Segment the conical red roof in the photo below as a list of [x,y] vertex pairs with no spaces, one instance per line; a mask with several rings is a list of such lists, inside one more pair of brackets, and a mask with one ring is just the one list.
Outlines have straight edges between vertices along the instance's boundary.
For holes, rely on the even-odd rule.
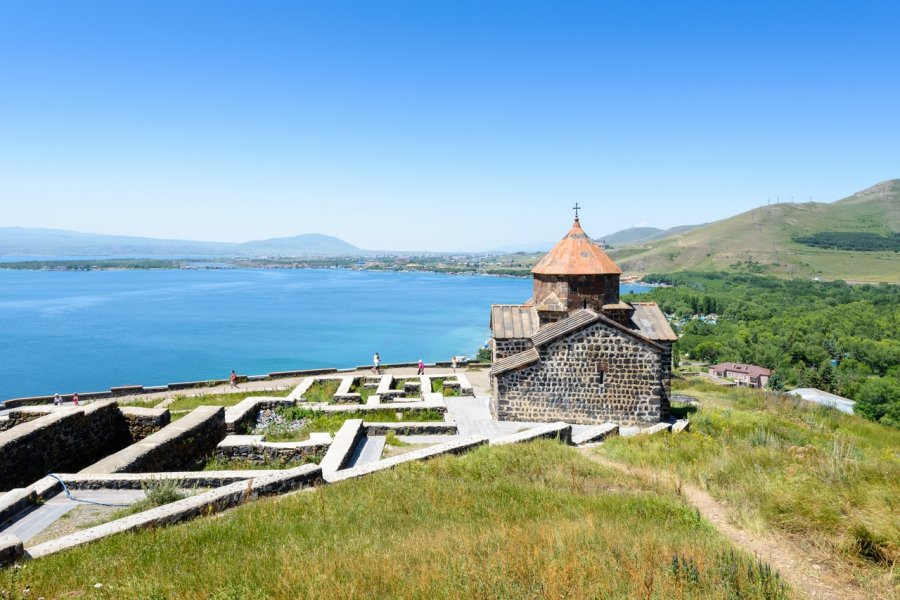
[[532,274],[555,275],[594,275],[619,274],[623,272],[602,249],[590,239],[581,227],[578,218],[576,218],[573,227],[563,239],[554,246],[551,250],[532,270]]

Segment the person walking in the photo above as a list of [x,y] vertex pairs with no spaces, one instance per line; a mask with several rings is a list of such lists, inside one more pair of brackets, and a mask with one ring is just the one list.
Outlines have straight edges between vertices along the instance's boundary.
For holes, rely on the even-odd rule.
[[381,362],[380,355],[376,351],[373,358],[373,366],[372,371],[376,374],[381,374],[381,367],[380,369]]
[[451,367],[453,372],[456,372],[457,366],[457,357],[454,355],[452,358],[451,363]]
[[237,376],[234,370],[231,370],[230,380],[231,388],[234,389],[240,389],[237,383]]
[[422,359],[419,359],[418,364],[418,375],[424,375],[425,369],[425,364]]
[[73,404],[74,406],[78,406],[79,404],[79,397],[77,393],[74,393],[72,397]]
[[62,399],[59,393],[54,394],[53,402],[55,406],[57,406],[61,405],[62,401]]

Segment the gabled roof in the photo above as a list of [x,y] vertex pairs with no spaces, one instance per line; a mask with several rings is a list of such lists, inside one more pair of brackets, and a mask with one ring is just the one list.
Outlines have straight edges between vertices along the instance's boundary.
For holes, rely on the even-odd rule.
[[573,227],[563,239],[554,246],[532,270],[532,274],[555,275],[593,275],[619,274],[623,272],[602,249],[590,239],[581,227],[576,217]]
[[677,341],[677,336],[672,329],[664,315],[656,303],[646,302],[636,302],[632,304],[634,312],[631,318],[633,322],[645,337],[657,341]]
[[546,297],[544,298],[536,308],[538,311],[553,312],[565,312],[567,307],[563,304],[555,293],[551,293]]
[[525,351],[509,356],[494,363],[491,370],[491,374],[495,376],[506,372],[516,370],[522,368],[539,361],[540,357],[538,352],[535,348],[531,348]]
[[535,307],[523,305],[492,305],[491,312],[491,321],[492,337],[496,339],[514,339],[531,337],[539,328],[539,321]]
[[612,328],[618,330],[648,346],[655,351],[663,351],[664,347],[654,340],[649,339],[640,332],[626,327],[604,316],[589,309],[582,309],[566,318],[540,328],[531,338],[534,347],[527,350],[502,359],[494,363],[491,372],[493,376],[525,367],[540,360],[539,348],[599,321]]
[[599,321],[612,328],[618,330],[658,351],[664,350],[664,346],[644,335],[641,331],[628,328],[602,314],[593,311],[589,309],[582,309],[572,313],[569,317],[541,327],[531,338],[534,347],[541,347]]
[[559,338],[593,323],[602,317],[589,309],[582,309],[565,318],[550,324],[545,325],[538,330],[531,338],[534,346],[543,346]]
[[712,367],[716,372],[725,372],[729,371],[737,373],[746,374],[753,378],[757,378],[760,376],[771,376],[771,370],[755,365],[729,362],[720,363]]

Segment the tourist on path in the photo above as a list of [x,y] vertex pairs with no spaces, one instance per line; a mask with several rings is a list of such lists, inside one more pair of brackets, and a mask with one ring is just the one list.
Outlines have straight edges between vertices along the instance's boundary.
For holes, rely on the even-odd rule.
[[72,399],[74,407],[79,405],[79,397],[77,393],[74,393]]
[[230,381],[232,390],[233,389],[240,389],[237,383],[237,376],[234,370],[231,370]]
[[381,373],[380,367],[381,363],[380,355],[376,351],[373,358],[373,366],[372,371],[377,374]]
[[418,364],[418,375],[424,375],[425,369],[425,364],[422,359],[419,359]]
[[55,393],[53,401],[54,405],[58,406],[62,404],[62,399],[59,393]]
[[453,372],[456,372],[457,364],[457,357],[454,355],[452,358],[451,363],[451,367]]

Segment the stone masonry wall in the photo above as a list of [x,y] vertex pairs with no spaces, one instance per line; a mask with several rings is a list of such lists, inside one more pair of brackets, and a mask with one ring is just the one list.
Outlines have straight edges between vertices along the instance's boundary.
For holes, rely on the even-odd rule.
[[159,409],[123,406],[120,409],[127,424],[133,442],[139,441],[160,430],[171,422],[171,417],[170,412],[166,409]]
[[499,360],[527,350],[534,346],[529,338],[519,338],[517,339],[493,339],[494,344],[493,361],[495,362]]
[[544,422],[563,421],[574,424],[596,424],[611,421],[622,424],[640,424],[655,423],[668,416],[668,385],[671,367],[671,352],[654,348],[602,322],[597,322],[581,331],[555,341],[539,349],[541,361],[522,369],[501,374],[493,379],[492,413],[499,419]]
[[226,447],[218,446],[213,456],[222,460],[236,460],[254,463],[263,463],[274,461],[312,463],[319,464],[328,448],[328,444],[282,444],[249,443],[237,445],[230,445]]
[[555,294],[561,301],[565,303],[569,312],[584,308],[588,308],[600,312],[604,304],[613,304],[619,302],[619,275],[583,275],[579,276],[557,275],[545,275],[535,274],[533,284],[533,295],[536,304],[540,304],[542,300],[551,294]]
[[82,408],[66,408],[27,422],[0,433],[0,490],[26,486],[52,472],[74,472],[111,453],[118,451],[132,442],[127,425],[115,402],[95,402]]

